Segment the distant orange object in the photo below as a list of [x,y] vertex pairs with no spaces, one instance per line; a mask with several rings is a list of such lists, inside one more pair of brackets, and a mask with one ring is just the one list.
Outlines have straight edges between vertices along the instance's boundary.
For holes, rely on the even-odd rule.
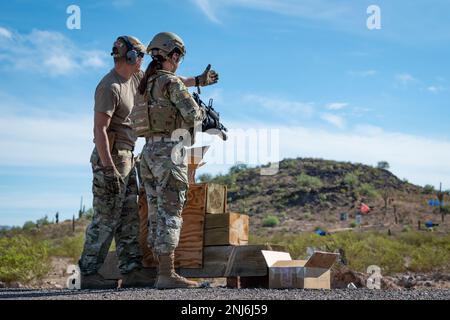
[[360,208],[360,212],[364,214],[367,214],[370,210],[369,206],[363,203],[361,203]]

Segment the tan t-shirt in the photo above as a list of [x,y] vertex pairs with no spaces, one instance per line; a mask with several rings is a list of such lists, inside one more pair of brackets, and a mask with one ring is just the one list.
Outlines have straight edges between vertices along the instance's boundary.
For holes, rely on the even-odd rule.
[[125,144],[133,150],[136,139],[131,124],[130,116],[139,84],[143,76],[143,72],[136,73],[128,80],[124,79],[113,68],[100,82],[97,87],[95,93],[95,103],[94,110],[97,112],[102,112],[111,117],[111,123],[107,130],[108,135],[115,134],[115,143]]

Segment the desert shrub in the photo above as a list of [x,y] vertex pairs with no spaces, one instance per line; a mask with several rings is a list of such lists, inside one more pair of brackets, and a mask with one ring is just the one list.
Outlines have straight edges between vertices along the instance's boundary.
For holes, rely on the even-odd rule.
[[39,227],[43,226],[51,224],[50,223],[49,219],[48,221],[48,217],[47,215],[42,218],[38,219],[36,223]]
[[310,220],[311,220],[312,216],[311,212],[307,211],[309,212],[305,212],[304,217],[305,219]]
[[274,227],[278,225],[279,223],[279,219],[275,216],[269,215],[264,219],[262,223],[263,227]]
[[422,194],[433,194],[435,191],[434,186],[428,184],[426,185],[425,185],[422,192],[424,193]]
[[84,243],[84,234],[81,233],[71,237],[66,237],[52,241],[49,251],[50,256],[70,257],[74,263],[81,255]]
[[321,203],[326,201],[327,199],[327,195],[325,194],[319,194],[319,200]]
[[369,198],[375,198],[379,197],[379,194],[375,187],[370,184],[366,183],[363,183],[359,188],[359,194],[365,196]]
[[443,206],[441,207],[442,213],[447,214],[447,215],[450,214],[450,206],[446,205],[448,206]]
[[36,228],[36,224],[32,221],[26,221],[23,226],[22,229],[25,231],[29,231],[35,228]]
[[8,237],[0,238],[0,281],[7,282],[18,281],[26,283],[34,279],[39,279],[46,275],[50,269],[48,250],[48,243],[44,241],[33,241],[33,240],[23,236],[17,236],[15,237]]
[[315,190],[320,189],[323,185],[322,181],[317,177],[310,176],[304,173],[303,173],[298,176],[297,177],[297,184],[303,189],[307,191]]
[[388,170],[390,167],[389,163],[385,161],[381,161],[377,163],[377,168],[380,169]]
[[239,173],[246,170],[249,167],[245,164],[241,163],[242,164],[237,164],[233,166],[229,169],[229,174],[231,175]]
[[347,173],[344,177],[343,181],[344,181],[345,184],[351,187],[355,187],[358,184],[359,180],[357,176],[355,174],[351,173]]
[[198,179],[200,183],[205,183],[210,181],[214,178],[213,177],[211,174],[205,173],[200,175],[199,175]]

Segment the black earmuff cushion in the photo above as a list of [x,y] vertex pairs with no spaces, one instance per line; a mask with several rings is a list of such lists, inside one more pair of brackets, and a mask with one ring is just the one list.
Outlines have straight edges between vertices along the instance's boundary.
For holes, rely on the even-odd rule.
[[[137,61],[138,54],[134,47],[129,40],[127,36],[121,36],[117,38],[121,40],[126,44],[127,50],[125,57],[128,64],[135,64]],[[119,54],[119,50],[115,45],[112,49],[112,51],[111,55],[115,55]]]

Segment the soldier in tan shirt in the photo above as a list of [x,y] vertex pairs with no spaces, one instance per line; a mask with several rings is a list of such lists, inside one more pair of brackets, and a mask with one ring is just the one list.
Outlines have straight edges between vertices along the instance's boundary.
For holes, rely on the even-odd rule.
[[[130,36],[120,36],[114,43],[111,55],[114,57],[114,68],[101,80],[96,89],[95,94],[94,138],[95,146],[91,156],[91,162],[93,173],[93,203],[94,215],[91,224],[87,227],[84,247],[79,263],[81,274],[81,288],[112,288],[117,287],[117,282],[105,280],[98,272],[106,257],[113,238],[115,239],[116,247],[123,287],[150,285],[148,279],[142,271],[142,256],[138,241],[139,220],[137,199],[138,191],[133,152],[136,139],[131,124],[130,117],[138,87],[143,75],[140,68],[146,48],[137,38]],[[218,76],[213,70],[207,70],[199,77],[179,78],[188,86],[200,83],[206,85],[217,81]]]

